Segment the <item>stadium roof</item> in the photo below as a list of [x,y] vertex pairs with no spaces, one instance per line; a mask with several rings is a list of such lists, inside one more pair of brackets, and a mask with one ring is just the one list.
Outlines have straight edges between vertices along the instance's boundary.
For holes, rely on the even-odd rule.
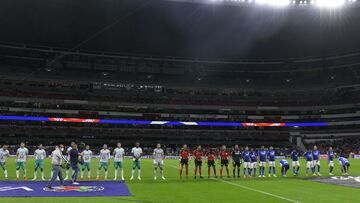
[[224,4],[192,4],[180,2],[157,0],[117,0],[97,1],[79,0],[75,1],[63,0],[55,0],[50,3],[46,0],[32,1],[21,0],[17,1],[3,0],[0,4],[0,41],[76,49],[105,51],[138,54],[185,57],[206,58],[227,58],[231,59],[248,58],[281,58],[328,55],[340,52],[350,52],[356,50],[360,47],[360,27],[358,23],[360,19],[359,6],[347,6],[340,9],[310,9],[292,9],[273,9],[266,6],[235,6]]

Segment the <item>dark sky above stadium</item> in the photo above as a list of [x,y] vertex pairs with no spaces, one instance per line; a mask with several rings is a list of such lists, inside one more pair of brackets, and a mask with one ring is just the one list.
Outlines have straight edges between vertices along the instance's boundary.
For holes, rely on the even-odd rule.
[[34,1],[23,0],[0,0],[0,41],[72,48],[83,42],[79,48],[93,50],[122,52],[134,54],[143,54],[192,57],[221,58],[282,58],[325,55],[340,52],[348,52],[360,49],[360,8],[350,8],[334,11],[321,11],[315,8],[299,9],[270,9],[259,6],[247,7],[181,3],[170,2],[161,0],[41,0]]

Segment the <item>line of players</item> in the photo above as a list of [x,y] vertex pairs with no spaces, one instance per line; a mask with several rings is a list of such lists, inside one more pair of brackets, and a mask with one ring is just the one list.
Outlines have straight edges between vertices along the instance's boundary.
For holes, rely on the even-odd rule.
[[[202,167],[203,157],[206,157],[208,169],[208,176],[210,178],[211,168],[215,177],[217,177],[215,161],[220,160],[220,177],[223,177],[223,169],[225,168],[227,177],[230,177],[229,165],[229,161],[232,160],[233,170],[233,177],[240,177],[241,165],[243,162],[243,176],[248,177],[255,176],[259,165],[259,177],[265,177],[265,169],[268,163],[268,176],[276,177],[275,151],[271,145],[268,151],[263,145],[258,151],[245,147],[245,151],[241,151],[238,145],[235,145],[232,151],[228,151],[225,145],[223,145],[218,155],[215,150],[209,150],[205,153],[199,145],[192,155],[195,164],[194,175],[195,179],[198,173],[202,179]],[[308,150],[304,155],[306,162],[306,176],[311,171],[314,176],[320,175],[320,153],[315,145],[313,150]],[[24,143],[21,143],[16,153],[16,178],[19,179],[20,169],[22,169],[24,176],[26,180],[26,164],[29,153]],[[93,154],[88,144],[85,149],[78,154],[81,165],[81,178],[82,180],[86,171],[89,179],[91,178],[91,169],[90,165]],[[117,180],[118,174],[119,170],[121,175],[121,180],[124,180],[123,163],[125,152],[120,143],[117,143],[117,147],[113,150],[115,174],[114,180]],[[108,164],[112,154],[105,143],[99,153],[99,161],[96,179],[99,180],[100,171],[104,170],[105,175],[104,179],[108,178]],[[41,179],[45,181],[44,174],[44,165],[43,161],[46,157],[46,152],[40,143],[34,153],[35,160],[34,169],[34,180],[36,180],[38,169],[41,173]],[[164,162],[164,152],[159,143],[153,151],[154,167],[154,179],[157,180],[157,169],[160,168],[161,178],[165,179],[163,170]],[[136,143],[131,152],[133,158],[132,171],[130,181],[134,178],[135,169],[138,169],[138,179],[141,180],[141,170],[140,159],[143,153],[139,143]],[[189,150],[185,144],[180,153],[180,177],[182,177],[184,165],[186,172],[186,176],[188,176],[188,165],[191,155]],[[10,155],[5,144],[0,150],[0,168],[3,169],[5,178],[8,178],[8,173],[6,167],[6,158]],[[300,168],[299,154],[295,149],[291,153],[291,157],[294,176],[298,176]],[[331,147],[330,147],[327,153],[329,170],[329,175],[333,175],[335,153]],[[350,165],[348,160],[341,156],[338,159],[341,166],[341,171],[343,175],[347,175]],[[280,165],[282,175],[286,177],[286,173],[290,166],[287,160],[281,158]],[[70,147],[66,150],[67,158],[71,162],[70,152],[73,150],[77,151],[77,146],[73,141]],[[77,172],[77,164],[68,164],[66,170],[66,175],[65,180],[69,178],[69,169],[71,168]],[[77,177],[77,173],[71,177]]]
[[[71,167],[73,171],[72,179],[73,183],[77,184],[78,163],[81,163],[81,178],[82,180],[86,171],[89,179],[91,178],[91,160],[93,156],[93,152],[90,150],[90,146],[88,144],[82,152],[78,152],[77,143],[72,142],[70,147],[64,152],[64,147],[60,148],[61,152],[67,155],[63,157],[66,162],[66,176],[64,180],[69,179],[69,171]],[[26,165],[29,153],[29,152],[24,143],[22,142],[16,153],[16,179],[19,180],[20,168],[23,172],[24,180],[27,180],[27,170]],[[100,171],[104,169],[104,179],[107,180],[108,174],[109,162],[111,158],[111,153],[106,144],[104,144],[99,154],[99,160],[96,179],[99,180],[100,176]],[[34,165],[34,178],[31,180],[37,180],[37,175],[39,169],[41,173],[41,179],[45,181],[44,174],[44,160],[47,156],[42,144],[39,144],[34,153],[35,162]],[[119,170],[121,175],[121,180],[124,180],[123,161],[125,154],[125,150],[122,148],[121,143],[117,143],[117,147],[113,150],[115,174],[114,180],[117,180],[118,174]],[[154,179],[157,180],[157,170],[160,168],[161,179],[165,180],[163,169],[164,152],[160,144],[157,144],[153,152],[154,174]],[[133,160],[132,167],[132,171],[130,180],[134,179],[135,168],[138,172],[138,179],[141,180],[141,167],[140,160],[143,153],[139,143],[136,143],[131,152]],[[6,166],[6,160],[9,156],[8,146],[3,145],[0,151],[0,168],[3,169],[5,178],[8,179],[8,172]],[[71,157],[75,152],[75,160]]]
[[[227,177],[230,177],[229,166],[229,161],[232,160],[233,169],[232,171],[233,177],[240,177],[241,165],[243,162],[243,176],[246,177],[256,176],[258,166],[259,164],[259,177],[265,177],[265,169],[268,162],[268,177],[276,177],[276,161],[275,151],[271,145],[267,151],[263,145],[257,152],[252,148],[250,149],[246,146],[244,151],[241,151],[238,145],[235,145],[231,152],[228,151],[225,145],[223,145],[218,155],[215,150],[210,149],[206,152],[203,151],[199,145],[192,153],[194,160],[195,167],[194,172],[194,178],[196,179],[198,173],[200,178],[203,178],[202,173],[203,156],[207,162],[208,171],[207,172],[209,179],[210,177],[212,168],[214,177],[217,177],[215,162],[218,159],[220,163],[220,177],[223,177],[223,169],[225,168]],[[314,150],[309,150],[303,154],[306,160],[306,174],[308,177],[310,169],[314,176],[321,176],[320,171],[320,153],[316,146],[314,146]],[[190,156],[190,152],[185,144],[180,153],[180,178],[182,178],[184,166],[186,171],[186,176],[187,178],[189,173],[188,166]],[[296,149],[291,152],[292,168],[294,176],[298,176],[300,168],[299,153]],[[327,152],[327,157],[329,169],[329,175],[333,175],[335,153],[331,146]],[[341,155],[338,159],[341,168],[342,175],[348,175],[350,164],[348,160]],[[285,159],[281,159],[279,162],[282,176],[285,176],[290,167],[289,162]]]

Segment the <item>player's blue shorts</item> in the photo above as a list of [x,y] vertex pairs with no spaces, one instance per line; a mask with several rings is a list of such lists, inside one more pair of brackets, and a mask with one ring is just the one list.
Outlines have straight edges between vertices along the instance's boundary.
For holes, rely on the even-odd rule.
[[84,171],[86,169],[88,172],[90,169],[90,163],[88,162],[84,162],[82,165],[82,171]]
[[39,159],[40,160],[35,160],[35,164],[34,167],[35,171],[40,168],[42,171],[44,167],[43,160]]
[[104,162],[100,162],[99,165],[98,169],[100,170],[103,169],[106,171],[108,170],[108,163]]
[[138,160],[134,159],[136,160],[133,160],[133,164],[132,167],[133,169],[137,168],[140,169],[141,168],[140,161],[141,160],[136,159]]
[[6,170],[6,162],[0,162],[0,168],[3,168],[1,169]]
[[26,168],[26,162],[16,162],[16,170],[19,170],[21,168],[23,170],[27,169]]
[[123,168],[122,163],[122,161],[118,161],[114,162],[114,165],[115,169],[119,169],[118,168],[122,169]]

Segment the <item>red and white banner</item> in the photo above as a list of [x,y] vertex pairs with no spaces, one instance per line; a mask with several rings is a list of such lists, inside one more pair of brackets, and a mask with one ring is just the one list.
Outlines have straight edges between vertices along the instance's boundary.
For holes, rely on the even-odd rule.
[[242,125],[246,127],[254,126],[257,127],[265,127],[280,126],[285,126],[285,123],[243,123]]
[[99,123],[100,119],[91,119],[75,118],[61,118],[49,117],[49,121],[58,122],[67,122],[84,123]]

